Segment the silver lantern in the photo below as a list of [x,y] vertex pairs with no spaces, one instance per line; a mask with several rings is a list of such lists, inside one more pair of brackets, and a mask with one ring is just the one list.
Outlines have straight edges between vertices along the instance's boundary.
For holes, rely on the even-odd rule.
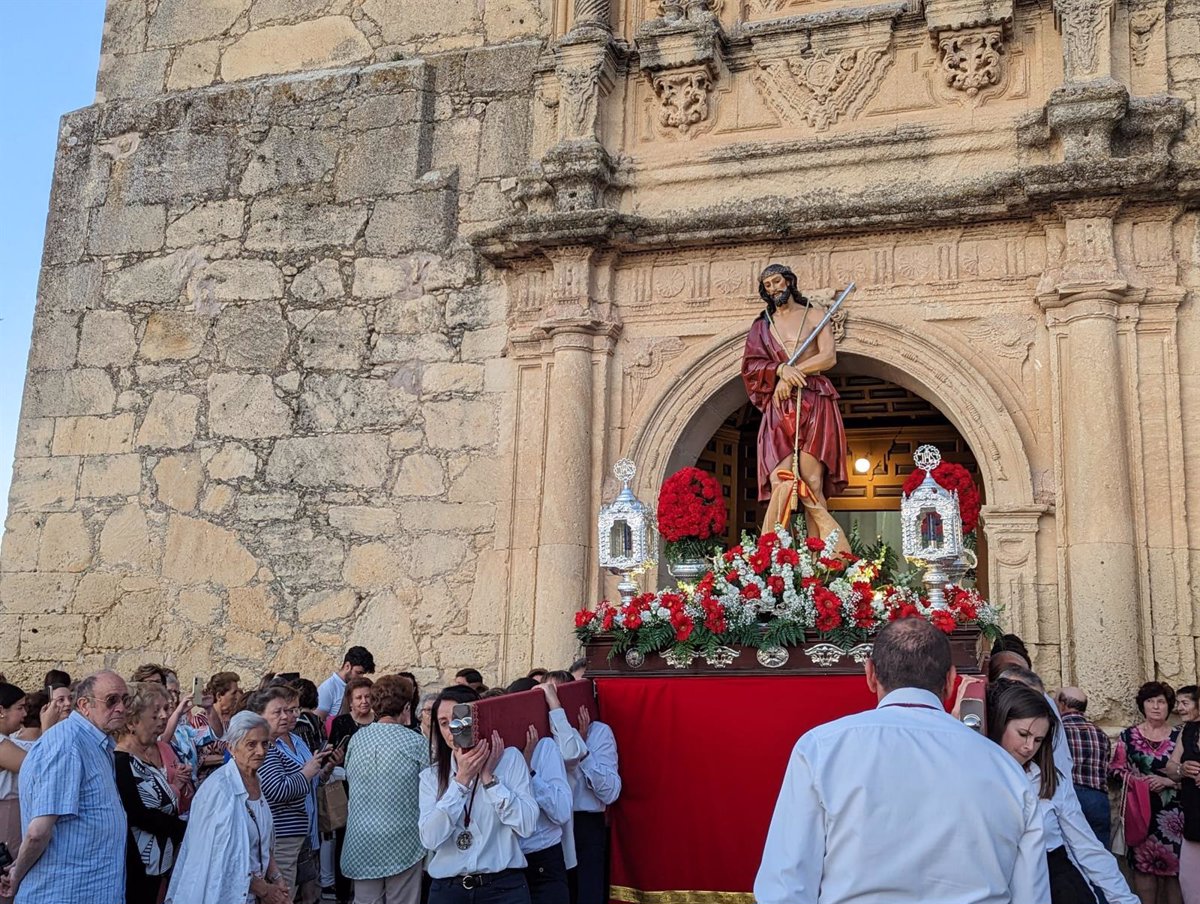
[[925,479],[913,492],[902,497],[901,508],[902,547],[906,559],[925,570],[924,580],[931,606],[938,609],[947,608],[944,589],[950,578],[948,571],[963,556],[964,546],[961,516],[957,491],[946,490],[934,480],[932,472],[941,462],[940,451],[933,445],[922,445],[913,455],[914,464],[926,472]]
[[636,473],[636,467],[630,459],[622,459],[613,467],[613,473],[622,483],[622,489],[612,502],[601,507],[598,520],[599,538],[599,565],[622,578],[617,585],[623,604],[628,604],[637,593],[638,587],[632,576],[658,563],[658,532],[654,510],[638,499],[629,486]]

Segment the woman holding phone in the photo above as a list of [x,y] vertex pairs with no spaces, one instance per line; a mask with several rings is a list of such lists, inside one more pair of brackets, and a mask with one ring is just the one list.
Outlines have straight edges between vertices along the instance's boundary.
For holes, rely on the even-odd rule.
[[445,688],[434,702],[430,766],[421,772],[419,831],[421,842],[432,853],[427,866],[432,879],[429,904],[530,904],[530,894],[524,871],[527,862],[518,842],[536,831],[539,809],[531,788],[529,770],[520,749],[506,749],[498,732],[467,750],[455,745],[451,726],[455,704],[476,702],[480,696],[467,685]]

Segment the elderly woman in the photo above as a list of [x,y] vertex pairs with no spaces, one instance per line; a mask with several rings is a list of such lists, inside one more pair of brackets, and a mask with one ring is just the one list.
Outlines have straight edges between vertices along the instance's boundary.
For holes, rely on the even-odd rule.
[[1167,722],[1175,702],[1175,694],[1170,686],[1154,680],[1141,686],[1136,697],[1136,703],[1144,718],[1142,722],[1124,729],[1115,744],[1111,773],[1130,782],[1142,782],[1147,786],[1151,805],[1148,834],[1144,841],[1130,848],[1128,855],[1135,891],[1143,904],[1179,904],[1182,900],[1178,877],[1184,817],[1178,799],[1178,782],[1164,774],[1180,731]]
[[370,705],[378,721],[357,731],[348,747],[345,766],[350,789],[348,817],[340,863],[343,874],[354,881],[354,904],[417,904],[421,895],[421,878],[424,850],[418,834],[420,772],[428,763],[427,742],[409,728],[415,689],[411,680],[396,674],[381,677],[370,689]]
[[126,709],[126,724],[118,734],[114,757],[117,788],[127,817],[128,831],[126,850],[126,901],[130,904],[157,904],[170,873],[187,824],[179,816],[178,799],[167,778],[163,752],[167,745],[157,740],[164,731],[170,709],[168,693],[162,685],[151,682],[130,684],[131,699]]
[[294,688],[285,685],[269,687],[252,695],[247,707],[267,720],[270,731],[270,743],[265,760],[260,770],[260,781],[274,819],[276,837],[275,854],[285,883],[298,891],[296,900],[303,904],[314,904],[320,893],[316,853],[318,849],[316,788],[340,759],[334,751],[326,749],[313,755],[294,730],[299,714],[298,695]]
[[232,758],[208,778],[198,792],[166,897],[166,904],[289,904],[292,898],[273,857],[274,829],[272,813],[261,790],[258,772],[266,757],[271,733],[265,719],[246,710],[233,715],[226,724],[223,738]]

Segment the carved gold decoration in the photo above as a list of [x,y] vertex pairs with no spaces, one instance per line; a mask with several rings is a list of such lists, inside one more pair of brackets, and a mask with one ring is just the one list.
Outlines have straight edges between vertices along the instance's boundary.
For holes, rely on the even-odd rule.
[[974,98],[983,90],[1000,84],[1002,80],[1004,45],[1002,28],[994,28],[944,33],[939,42],[940,63],[946,83],[950,87],[963,92],[969,97]]
[[1161,19],[1161,10],[1141,10],[1130,17],[1130,50],[1132,62],[1138,66],[1144,66],[1147,61],[1152,33],[1155,26]]
[[651,81],[660,105],[657,117],[658,124],[666,134],[689,138],[711,127],[709,98],[712,82],[707,67],[683,71],[669,70],[653,74]]
[[892,59],[886,46],[839,51],[818,51],[810,57],[762,61],[752,80],[765,101],[782,121],[793,127],[805,123],[819,131],[825,131],[845,116],[854,117],[875,93]]

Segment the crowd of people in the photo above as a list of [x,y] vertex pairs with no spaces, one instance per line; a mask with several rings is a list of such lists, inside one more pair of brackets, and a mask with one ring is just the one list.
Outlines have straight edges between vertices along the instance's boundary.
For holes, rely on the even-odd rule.
[[[878,708],[817,727],[796,742],[780,792],[754,890],[757,903],[954,904],[1200,904],[1200,726],[1196,685],[1175,690],[1160,681],[1143,684],[1135,700],[1144,720],[1122,731],[1115,742],[1087,717],[1087,696],[1080,688],[1066,687],[1049,697],[1020,638],[1006,634],[992,650],[986,692],[986,737],[966,729],[942,701],[961,700],[964,681],[955,673],[946,636],[921,619],[901,619],[879,632],[866,667],[868,684],[878,699]],[[1128,882],[1112,850],[1127,854]],[[1117,815],[1110,812],[1110,787],[1121,805]],[[899,856],[880,855],[899,846]]]
[[[584,676],[586,661],[561,671],[536,670],[506,688],[488,688],[477,669],[462,669],[449,687],[423,694],[411,672],[372,677],[376,663],[367,648],[349,648],[340,667],[319,685],[297,673],[268,674],[248,690],[235,672],[219,672],[185,695],[174,670],[146,663],[127,678],[106,669],[75,682],[56,669],[34,694],[0,681],[0,904],[313,904],[320,899],[361,904],[607,904],[605,810],[620,794],[616,744],[610,728],[583,710],[569,719],[555,688]],[[460,748],[452,731],[454,705],[540,687],[550,711],[551,736],[541,737],[532,725],[523,748],[507,748],[497,735]]]
[[[478,670],[462,669],[449,687],[423,694],[411,672],[376,677],[373,654],[356,645],[320,686],[297,673],[268,674],[248,689],[235,672],[220,671],[185,695],[174,670],[151,662],[125,677],[105,670],[76,681],[54,669],[35,693],[0,682],[0,904],[314,904],[319,900],[382,904],[607,904],[606,810],[622,792],[615,738],[605,723],[564,710],[556,688],[584,676],[586,661],[562,671],[535,670],[505,688],[488,688]],[[974,733],[945,711],[975,679],[956,676],[945,635],[921,619],[901,619],[879,633],[865,671],[878,708],[817,727],[796,743],[779,796],[754,889],[757,904],[804,902],[1042,904],[1200,904],[1200,688],[1148,681],[1135,696],[1142,719],[1113,739],[1087,717],[1087,694],[1071,686],[1049,696],[1020,639],[1008,634],[993,647],[986,690],[986,733]],[[456,743],[456,705],[538,688],[545,696],[551,732],[544,738],[531,725],[523,746],[509,747],[495,734],[465,749]],[[1112,852],[1126,856],[1128,882]],[[880,856],[901,843],[904,857]]]

